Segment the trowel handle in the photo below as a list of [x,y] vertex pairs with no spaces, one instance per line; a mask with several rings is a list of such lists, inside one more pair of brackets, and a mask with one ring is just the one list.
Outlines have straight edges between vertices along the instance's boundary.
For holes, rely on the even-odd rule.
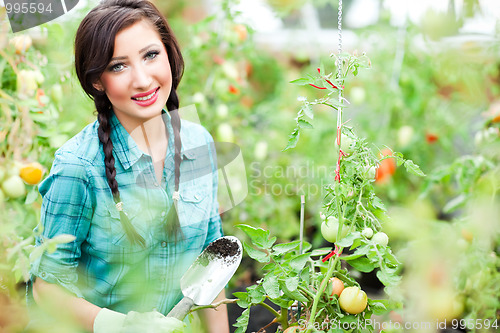
[[182,321],[188,313],[193,305],[194,305],[194,301],[190,298],[186,296],[167,314],[167,317],[172,317]]

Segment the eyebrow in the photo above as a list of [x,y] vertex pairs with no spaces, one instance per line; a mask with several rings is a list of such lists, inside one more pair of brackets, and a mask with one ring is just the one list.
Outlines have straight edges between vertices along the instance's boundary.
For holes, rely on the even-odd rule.
[[[155,43],[153,43],[143,48],[138,51],[139,54],[144,52],[146,50],[153,46],[157,46],[157,44]],[[110,59],[110,61],[123,60],[127,59],[129,57],[127,56],[121,56],[117,57],[114,57]]]

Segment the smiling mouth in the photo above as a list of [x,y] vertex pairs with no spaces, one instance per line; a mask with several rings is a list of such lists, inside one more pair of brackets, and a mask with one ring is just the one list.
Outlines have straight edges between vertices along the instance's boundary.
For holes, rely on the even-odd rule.
[[151,99],[156,93],[159,89],[159,87],[156,89],[151,93],[145,96],[141,97],[132,97],[133,100],[140,101],[147,101]]

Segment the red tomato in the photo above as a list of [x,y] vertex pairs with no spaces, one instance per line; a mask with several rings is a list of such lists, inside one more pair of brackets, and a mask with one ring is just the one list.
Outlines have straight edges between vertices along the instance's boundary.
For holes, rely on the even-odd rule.
[[439,138],[438,135],[437,135],[433,133],[426,133],[426,141],[430,144],[432,144],[439,140],[437,139]]
[[228,87],[229,92],[236,95],[237,94],[239,94],[239,89],[233,85],[229,85],[229,89]]

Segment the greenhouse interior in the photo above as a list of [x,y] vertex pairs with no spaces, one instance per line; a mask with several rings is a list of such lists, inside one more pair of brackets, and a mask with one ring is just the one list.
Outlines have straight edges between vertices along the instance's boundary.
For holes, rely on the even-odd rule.
[[498,0],[35,0],[0,0],[0,332],[192,333],[500,332],[500,6]]

